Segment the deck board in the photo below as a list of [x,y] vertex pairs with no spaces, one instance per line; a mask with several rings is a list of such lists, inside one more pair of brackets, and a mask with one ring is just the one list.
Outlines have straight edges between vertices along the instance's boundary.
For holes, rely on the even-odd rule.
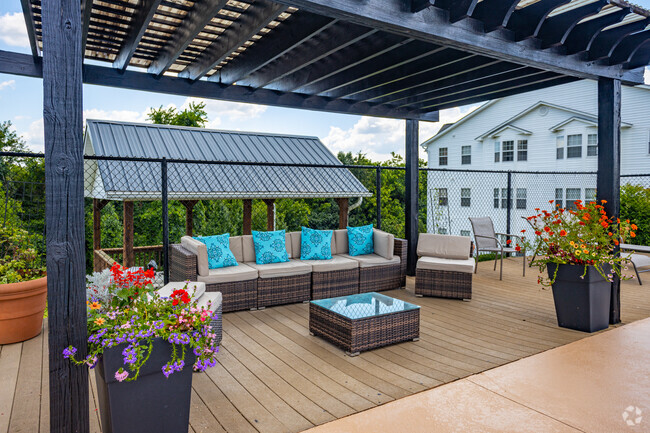
[[[470,302],[433,298],[416,298],[412,290],[414,282],[409,278],[406,290],[391,291],[386,294],[421,306],[421,339],[416,342],[408,342],[367,352],[352,358],[322,339],[308,335],[308,304],[296,304],[224,315],[224,336],[217,366],[205,373],[194,374],[189,432],[193,433],[212,432],[220,433],[297,432],[461,378],[581,339],[590,335],[557,327],[551,291],[538,286],[536,269],[527,269],[527,277],[521,277],[521,262],[511,258],[504,261],[504,279],[499,282],[498,273],[483,263],[473,281],[473,297]],[[46,332],[24,343],[0,347],[0,432],[49,432],[47,336]],[[622,282],[622,317],[624,324],[650,316],[650,295],[647,284],[640,287],[636,281]],[[91,432],[100,431],[100,421],[96,406],[96,386],[91,372],[90,404]]]

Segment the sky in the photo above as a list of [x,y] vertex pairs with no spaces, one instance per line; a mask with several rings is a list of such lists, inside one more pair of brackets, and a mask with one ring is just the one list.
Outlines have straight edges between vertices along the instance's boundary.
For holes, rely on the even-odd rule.
[[[318,136],[334,154],[340,151],[365,154],[376,162],[390,158],[391,151],[404,155],[404,120],[399,120],[308,111],[205,99],[209,122],[207,128]],[[183,108],[191,102],[199,99],[88,85],[84,85],[84,118],[144,122],[150,107],[170,107]],[[11,121],[19,135],[23,137],[30,149],[37,151],[43,151],[42,84],[40,79],[22,77],[0,74],[0,121]],[[0,50],[29,53],[29,43],[19,0],[1,0],[0,5]],[[432,137],[444,123],[454,122],[479,106],[472,105],[440,111],[440,122],[420,122],[420,142]],[[639,5],[650,7],[650,0],[636,0]],[[646,83],[650,83],[650,67],[645,73]],[[420,149],[420,157],[425,158],[424,150]]]

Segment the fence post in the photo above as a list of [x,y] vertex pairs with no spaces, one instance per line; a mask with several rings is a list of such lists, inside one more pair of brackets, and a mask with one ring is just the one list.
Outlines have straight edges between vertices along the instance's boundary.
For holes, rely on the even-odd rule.
[[381,166],[377,166],[376,171],[376,198],[377,218],[376,225],[377,229],[381,230]]
[[169,284],[169,233],[168,210],[168,196],[167,161],[163,156],[161,164],[161,175],[162,209],[163,239],[163,256],[164,278],[164,284]]
[[508,170],[507,175],[507,197],[506,201],[507,205],[506,226],[506,233],[510,233],[511,229],[511,220],[512,198],[512,172]]

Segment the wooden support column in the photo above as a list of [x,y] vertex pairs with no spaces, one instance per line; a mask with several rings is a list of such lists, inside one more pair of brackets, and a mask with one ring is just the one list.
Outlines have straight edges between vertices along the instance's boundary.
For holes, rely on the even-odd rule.
[[418,222],[418,200],[419,178],[419,145],[418,140],[419,124],[417,120],[406,120],[405,143],[405,163],[406,167],[405,174],[405,237],[408,243],[407,248],[407,275],[413,276],[415,273],[417,258]]
[[349,198],[336,198],[339,208],[339,229],[345,229],[348,225],[349,199]]
[[[597,201],[606,200],[605,210],[614,220],[620,216],[620,138],[621,116],[621,84],[620,80],[600,78],[598,84],[598,160],[597,187]],[[611,288],[610,313],[610,324],[620,323],[620,280],[615,276]]]
[[186,211],[185,232],[186,236],[193,236],[193,210],[194,206],[198,203],[198,200],[181,200],[180,203],[184,206]]
[[84,193],[82,65],[82,20],[79,0],[49,0],[41,4],[43,43],[43,108],[46,198],[45,202],[48,317],[49,389],[49,430],[54,433],[84,433],[89,431],[89,386],[87,365],[76,366],[62,356],[63,349],[71,345],[77,348],[76,359],[84,359],[87,353],[86,281],[84,210]]
[[267,231],[271,231],[275,230],[275,211],[274,207],[275,199],[265,199],[264,201],[267,207]]
[[[108,200],[93,199],[93,259],[94,257],[94,251],[101,250],[101,210],[105,207],[108,202]],[[96,272],[100,271],[98,265],[100,264],[94,262],[93,265]]]
[[134,212],[134,202],[130,201],[123,201],[123,254],[122,265],[126,267],[130,267],[134,266],[134,224],[133,214]]
[[250,235],[252,232],[252,199],[243,199],[243,235]]

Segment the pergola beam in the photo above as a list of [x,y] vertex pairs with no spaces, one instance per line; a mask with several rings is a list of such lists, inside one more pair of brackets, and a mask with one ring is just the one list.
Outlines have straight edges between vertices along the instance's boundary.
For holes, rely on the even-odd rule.
[[607,0],[599,0],[546,19],[542,25],[537,36],[542,42],[542,48],[544,49],[559,45],[563,43],[568,35],[575,27],[583,19],[596,14],[607,4]]
[[37,37],[35,27],[35,25],[31,8],[31,0],[21,0],[21,4],[27,30],[27,33],[30,44],[32,55],[35,59],[39,57],[40,51],[38,47]]
[[650,30],[647,30],[629,35],[622,39],[617,45],[609,58],[609,64],[615,64],[628,63],[639,48],[646,42],[650,40]]
[[186,67],[179,75],[181,77],[196,80],[201,78],[259,32],[288,9],[288,6],[270,2],[263,0],[258,0],[250,5],[245,12],[239,17],[237,24],[229,27],[209,46],[208,46],[194,62]]
[[142,0],[131,23],[128,35],[125,39],[120,50],[113,63],[113,67],[120,70],[125,70],[129,64],[136,50],[156,12],[162,0]]
[[484,23],[484,31],[487,33],[505,27],[520,0],[484,0],[477,4],[472,16]]
[[515,41],[520,41],[534,37],[538,34],[548,15],[556,8],[568,3],[572,0],[541,0],[536,3],[514,11],[506,27],[515,33]]
[[619,26],[606,31],[600,32],[589,47],[588,56],[588,60],[596,60],[608,58],[620,42],[627,36],[644,29],[650,22],[650,18],[644,20],[640,20],[635,22]]
[[630,8],[626,8],[576,25],[566,38],[563,45],[569,54],[574,54],[588,50],[591,44],[604,28],[622,21],[629,12]]

